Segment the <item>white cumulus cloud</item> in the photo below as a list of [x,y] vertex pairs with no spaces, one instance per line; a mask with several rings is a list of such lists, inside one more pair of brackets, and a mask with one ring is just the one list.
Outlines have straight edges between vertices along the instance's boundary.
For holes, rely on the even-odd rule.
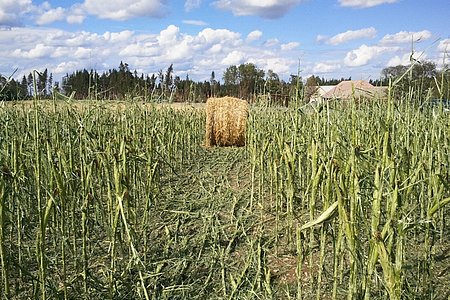
[[82,47],[78,47],[74,53],[73,54],[74,57],[80,59],[86,59],[91,57],[92,55],[92,50],[88,48]]
[[345,32],[341,33],[338,34],[330,38],[327,42],[332,45],[337,45],[348,42],[349,41],[360,39],[368,38],[370,39],[375,37],[377,32],[374,27],[368,27],[370,28],[366,28],[357,30],[349,30]]
[[[85,31],[69,31],[40,27],[14,27],[0,32],[0,73],[8,73],[13,66],[19,68],[18,76],[26,75],[33,70],[43,70],[47,67],[49,72],[53,74],[56,82],[66,74],[82,69],[94,69],[101,73],[113,68],[117,68],[120,61],[127,62],[132,70],[136,69],[148,74],[157,73],[159,69],[165,70],[170,64],[174,65],[176,75],[182,77],[187,75],[194,80],[201,80],[209,78],[212,71],[221,74],[229,65],[238,65],[242,63],[254,62],[258,67],[266,70],[271,69],[278,73],[281,78],[288,78],[289,74],[296,72],[297,61],[288,57],[281,51],[278,41],[273,41],[277,47],[267,47],[261,44],[255,45],[247,39],[248,35],[241,38],[241,33],[224,29],[218,29],[206,28],[194,34],[188,34],[175,25],[170,25],[159,32],[153,33],[143,33],[125,30],[124,31],[97,33]],[[260,34],[254,33],[256,37]]]
[[271,47],[275,46],[279,44],[279,40],[275,38],[271,39],[267,39],[269,40],[265,41],[264,45],[267,47]]
[[104,19],[109,19],[122,21],[137,17],[161,17],[167,14],[167,8],[163,0],[140,0],[136,1],[132,0],[117,0],[113,1],[95,0],[86,0],[83,4],[84,9],[90,14],[97,16]]
[[249,42],[255,41],[260,39],[261,38],[263,34],[262,32],[258,30],[253,30],[255,31],[250,32],[247,36],[246,40]]
[[28,50],[16,49],[13,51],[12,56],[18,58],[34,59],[47,58],[52,57],[55,53],[55,49],[54,47],[45,45],[41,43],[35,45],[32,49]]
[[210,49],[209,47],[208,52],[211,54],[220,54],[222,51],[224,47],[222,44],[214,44]]
[[69,8],[58,7],[53,9],[48,2],[44,2],[41,6],[37,7],[35,11],[35,23],[38,25],[44,25],[52,23],[58,21],[65,21],[70,24],[78,23],[82,23],[86,17],[86,13],[83,7],[78,3],[73,5]]
[[235,15],[239,16],[248,15],[254,15],[269,19],[274,19],[279,18],[283,16],[297,5],[303,1],[301,0],[219,0],[214,2],[214,4],[217,8],[231,11]]
[[316,42],[319,43],[326,42],[324,41],[328,40],[328,36],[319,34],[319,35],[316,36]]
[[73,72],[73,70],[79,67],[79,62],[75,61],[69,61],[67,62],[62,62],[58,64],[57,65],[54,69],[53,72],[57,74],[65,74]]
[[225,43],[230,43],[230,42],[234,44],[234,42],[240,39],[240,34],[226,29],[215,29],[207,28],[198,33],[198,38],[202,39],[206,44],[222,43],[227,42]]
[[32,0],[2,0],[0,3],[0,26],[17,26],[22,25],[21,17],[28,12],[33,9]]
[[450,51],[450,37],[449,39],[445,39],[439,42],[438,49],[438,51],[442,52],[446,52],[449,53]]
[[75,23],[81,24],[84,20],[86,17],[82,15],[69,15],[66,17],[66,21],[70,24],[77,24]]
[[290,42],[288,43],[282,44],[280,45],[281,49],[281,50],[288,51],[292,50],[296,48],[301,44],[297,42]]
[[56,21],[60,21],[65,19],[66,17],[66,10],[62,7],[58,7],[58,8],[49,10],[37,17],[36,24],[41,25],[52,23]]
[[155,43],[141,43],[137,42],[137,43],[130,44],[126,46],[120,51],[119,55],[120,55],[124,57],[147,57],[156,56],[160,53],[159,49]]
[[330,73],[335,71],[341,68],[341,65],[338,63],[316,63],[312,69],[313,73]]
[[158,39],[159,44],[165,46],[175,45],[177,43],[179,34],[179,29],[177,26],[173,25],[169,25],[167,28],[161,31],[159,36]]
[[[410,64],[411,62],[411,53],[405,53],[401,56],[397,55],[393,57],[388,61],[387,66],[389,67],[393,66],[404,65],[405,66]],[[426,58],[426,54],[422,51],[418,52],[415,52],[412,56],[413,59],[418,60],[422,60]]]
[[422,30],[422,31],[415,32],[407,31],[401,31],[397,33],[393,34],[388,34],[383,37],[380,42],[382,44],[399,44],[417,42],[422,40],[426,40],[430,38],[431,38],[432,34],[430,31],[426,30]]
[[86,11],[81,3],[77,3],[67,8],[59,7],[53,8],[50,3],[46,1],[38,5],[34,5],[31,0],[20,0],[16,1],[8,0],[2,0],[0,3],[0,26],[22,26],[25,19],[31,19],[38,25],[46,25],[58,21],[65,21],[70,24],[83,22],[86,16]]
[[282,57],[278,57],[273,55],[271,56],[265,57],[267,56],[262,56],[254,57],[249,59],[248,62],[254,64],[265,71],[270,70],[278,74],[286,74],[293,71],[290,68],[295,65],[295,61],[292,60],[287,58]]
[[365,8],[377,6],[383,4],[388,4],[397,2],[400,0],[339,0],[339,2],[342,6],[346,7]]
[[86,13],[82,4],[77,3],[70,7],[70,8],[66,16],[66,21],[70,24],[78,23],[82,23],[86,17]]
[[365,65],[369,63],[373,59],[384,53],[385,53],[397,50],[397,48],[392,47],[372,46],[368,46],[364,44],[357,49],[348,52],[344,60],[345,65],[352,67],[357,67]]
[[238,65],[244,62],[245,58],[245,53],[241,52],[243,51],[233,50],[221,61],[222,65],[228,66],[233,65]]

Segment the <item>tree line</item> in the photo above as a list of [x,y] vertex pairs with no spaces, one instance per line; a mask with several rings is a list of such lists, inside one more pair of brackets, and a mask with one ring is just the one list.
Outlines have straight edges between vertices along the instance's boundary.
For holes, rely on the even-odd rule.
[[15,80],[13,76],[17,70],[14,71],[12,75],[8,78],[0,74],[0,101],[19,100],[25,100],[37,95],[44,97],[49,97],[54,89],[58,89],[59,90],[57,82],[53,83],[53,76],[51,72],[50,74],[46,68],[45,70],[41,72],[36,71],[28,73],[28,76],[23,75],[22,80]]
[[[153,74],[138,74],[137,70],[131,71],[127,63],[120,62],[119,67],[100,73],[95,70],[78,70],[63,77],[61,82],[53,82],[53,75],[46,69],[41,72],[34,71],[20,80],[5,77],[0,75],[0,101],[28,99],[33,97],[50,98],[56,92],[75,99],[110,100],[132,100],[155,101],[184,102],[205,102],[208,97],[234,96],[251,101],[263,101],[272,105],[286,105],[294,99],[305,101],[309,99],[308,94],[312,86],[335,85],[345,80],[351,80],[351,77],[338,79],[328,79],[312,76],[306,79],[305,89],[302,78],[298,75],[291,75],[288,81],[280,79],[279,75],[272,70],[265,71],[251,63],[229,66],[222,75],[221,81],[212,70],[209,80],[199,81],[191,80],[187,74],[184,79],[174,74],[174,66],[170,65],[166,70],[161,70]],[[369,81],[375,86],[386,86],[395,79],[402,77],[395,87],[398,92],[408,92],[411,86],[415,87],[422,93],[432,93],[433,97],[449,98],[449,88],[450,76],[447,67],[439,71],[434,62],[425,61],[408,66],[387,67],[382,70],[380,79]]]
[[[204,102],[210,97],[233,96],[253,101],[260,95],[271,95],[271,101],[275,104],[285,104],[292,95],[293,82],[297,77],[292,77],[290,82],[281,81],[277,74],[271,70],[267,72],[250,63],[227,67],[222,76],[222,82],[212,70],[209,80],[197,81],[190,79],[188,75],[184,78],[174,74],[174,68],[172,64],[165,70],[160,70],[154,74],[140,74],[136,71],[131,71],[128,64],[121,62],[118,69],[111,69],[100,74],[94,70],[81,70],[66,75],[63,79],[61,88],[68,95],[72,95],[76,99],[116,100],[129,99],[138,99],[156,101],[183,102]],[[301,84],[301,77],[297,80]]]
[[[431,61],[417,61],[413,60],[411,65],[406,66],[402,65],[388,67],[383,69],[381,75],[382,80],[378,83],[381,85],[389,85],[389,82],[394,83],[395,81],[394,92],[414,94],[409,97],[426,97],[436,99],[450,99],[450,65],[445,65],[440,69],[438,69],[436,63]],[[400,78],[403,80],[396,80]]]

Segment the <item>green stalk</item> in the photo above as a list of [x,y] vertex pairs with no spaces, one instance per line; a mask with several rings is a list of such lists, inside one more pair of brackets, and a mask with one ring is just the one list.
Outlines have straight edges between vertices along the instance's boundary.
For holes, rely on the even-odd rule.
[[7,260],[5,250],[5,236],[4,229],[6,205],[6,184],[5,179],[2,177],[6,175],[0,175],[0,232],[0,260],[2,269],[1,272],[3,280],[3,285],[4,289],[3,293],[6,298],[9,298],[10,292],[9,276],[8,271]]
[[303,259],[303,248],[302,243],[301,228],[297,227],[296,234],[296,242],[297,252],[296,250],[297,256],[296,272],[297,280],[297,300],[299,300],[303,299],[302,278],[303,273],[302,269]]
[[44,217],[45,211],[42,210],[41,178],[41,164],[40,141],[40,136],[39,107],[37,102],[38,98],[38,92],[36,84],[36,79],[35,77],[36,71],[33,72],[34,96],[33,104],[34,108],[34,156],[34,173],[36,193],[37,203],[37,208],[39,219],[39,230],[37,231],[36,248],[39,271],[39,278],[41,297],[42,300],[46,300],[46,265],[45,256],[43,252],[45,247],[45,228]]

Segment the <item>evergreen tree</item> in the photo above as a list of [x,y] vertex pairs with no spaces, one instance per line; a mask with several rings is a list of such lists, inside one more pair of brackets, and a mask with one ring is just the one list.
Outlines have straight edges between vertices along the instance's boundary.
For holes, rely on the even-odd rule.
[[47,94],[51,94],[52,93],[53,83],[53,75],[54,74],[50,73],[47,83],[47,90],[49,93]]
[[28,83],[25,75],[23,75],[21,82],[21,94],[23,95],[23,99],[28,98],[26,97],[30,96]]
[[28,95],[31,96],[33,96],[35,92],[34,90],[33,81],[33,76],[31,72],[30,72],[27,78],[28,91]]
[[165,98],[171,97],[174,90],[174,87],[173,82],[174,84],[173,77],[173,64],[171,64],[168,68],[164,77],[163,84],[163,90],[168,94],[164,94]]
[[317,79],[319,77],[311,76],[307,79],[305,86],[304,99],[305,102],[309,102],[310,101],[312,96],[316,93],[319,85]]
[[39,96],[40,95],[44,97],[45,97],[48,95],[47,90],[48,70],[46,68],[42,73],[38,73],[38,79],[37,84]]
[[215,73],[216,72],[212,71],[210,79],[211,91],[210,95],[211,97],[215,97],[216,93],[216,86],[217,82],[215,78]]

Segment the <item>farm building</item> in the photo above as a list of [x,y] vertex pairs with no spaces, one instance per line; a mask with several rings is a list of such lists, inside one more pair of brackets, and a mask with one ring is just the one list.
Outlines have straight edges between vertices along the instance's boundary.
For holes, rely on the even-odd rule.
[[322,99],[328,99],[326,100],[336,99],[340,99],[363,98],[383,98],[386,92],[386,88],[382,87],[376,87],[368,82],[363,80],[358,80],[354,81],[350,80],[348,81],[343,81],[338,84],[328,91],[322,96]]
[[322,86],[318,86],[313,95],[311,95],[310,101],[313,102],[319,101],[323,100],[323,96],[329,92],[331,90],[335,88],[335,86],[331,85],[326,85]]

